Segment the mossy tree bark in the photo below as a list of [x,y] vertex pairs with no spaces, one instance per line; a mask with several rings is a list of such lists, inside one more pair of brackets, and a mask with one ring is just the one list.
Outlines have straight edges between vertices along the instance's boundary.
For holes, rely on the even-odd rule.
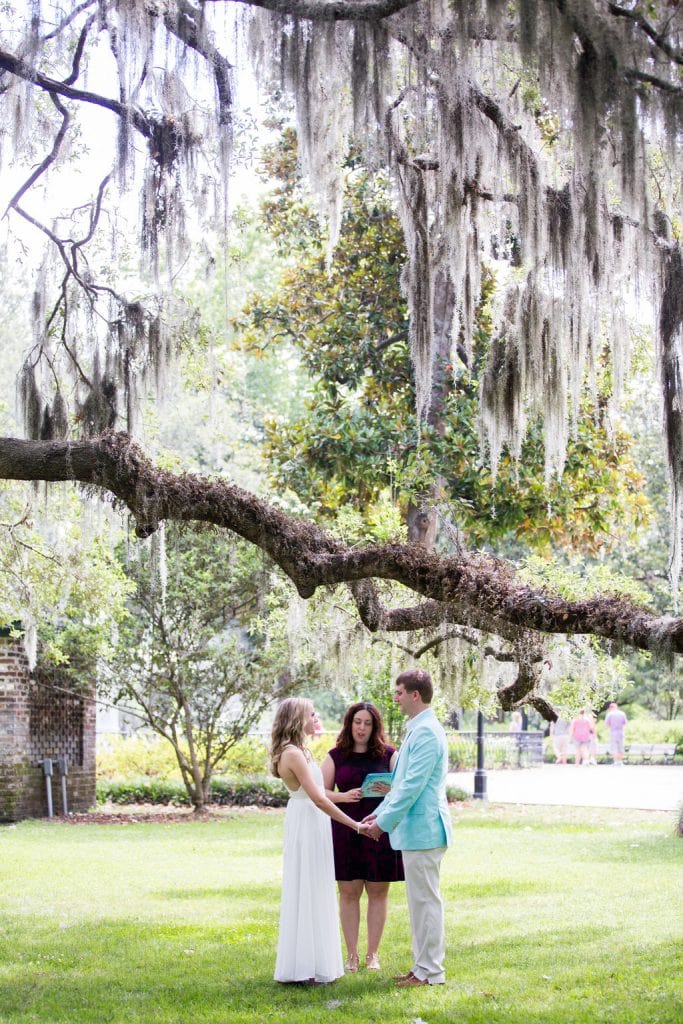
[[[12,438],[0,439],[0,478],[50,482],[71,480],[108,493],[132,513],[139,537],[151,536],[162,520],[207,522],[234,532],[266,552],[292,581],[303,598],[310,598],[319,587],[349,584],[361,619],[370,631],[409,632],[455,622],[517,643],[526,634],[588,634],[630,646],[672,655],[683,655],[683,617],[657,616],[619,596],[599,596],[576,602],[523,584],[507,562],[482,554],[462,553],[440,557],[419,545],[393,544],[348,547],[310,522],[289,515],[230,482],[187,474],[177,475],[156,468],[126,435],[111,433],[95,439],[78,442],[49,441],[30,442]],[[417,603],[390,609],[382,603],[376,580],[395,580],[421,599]]]

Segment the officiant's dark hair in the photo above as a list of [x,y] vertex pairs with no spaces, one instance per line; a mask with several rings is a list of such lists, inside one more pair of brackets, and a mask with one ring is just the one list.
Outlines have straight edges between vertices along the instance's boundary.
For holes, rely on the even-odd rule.
[[426,670],[419,668],[413,668],[403,672],[396,678],[396,684],[402,685],[407,692],[419,692],[423,703],[430,704],[433,696],[433,683],[430,675]]
[[359,711],[365,711],[371,716],[373,724],[372,732],[368,744],[368,755],[374,758],[379,758],[384,755],[386,746],[386,738],[381,714],[377,707],[370,702],[360,701],[349,706],[345,713],[341,730],[336,739],[336,748],[345,753],[353,752],[354,742],[352,732],[353,719]]

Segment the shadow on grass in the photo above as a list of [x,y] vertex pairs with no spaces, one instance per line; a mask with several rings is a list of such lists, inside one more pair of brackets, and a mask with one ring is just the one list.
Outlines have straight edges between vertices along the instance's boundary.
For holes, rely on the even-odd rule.
[[609,850],[603,858],[597,857],[593,853],[591,859],[596,862],[639,864],[675,864],[679,865],[683,864],[683,838],[674,834],[674,819],[672,818],[671,835],[666,835],[629,837],[623,840],[612,839],[609,845]]
[[254,988],[268,985],[273,969],[272,929],[267,929],[255,922],[230,922],[225,928],[189,927],[177,924],[145,925],[130,921],[93,923],[55,929],[51,922],[33,920],[29,929],[26,922],[0,918],[0,1021],[85,1022],[155,1020],[218,1020],[224,1017],[227,999],[233,1008],[242,1004],[254,1011]]
[[279,905],[280,892],[278,883],[278,888],[274,888],[273,884],[259,886],[239,884],[223,886],[214,888],[209,887],[180,889],[174,888],[162,890],[150,891],[149,896],[156,899],[165,899],[171,901],[185,901],[217,899],[226,901],[226,905],[233,901],[252,902],[262,907],[273,900]]
[[326,987],[280,986],[272,980],[275,953],[272,927],[236,921],[223,928],[191,927],[175,924],[141,925],[136,921],[104,922],[55,929],[51,921],[0,918],[0,1019],[5,1024],[28,1024],[29,1020],[54,1024],[136,1024],[153,1020],[154,1024],[249,1024],[268,1019],[315,1024],[331,1016],[338,1022],[397,1024],[420,1018],[432,1024],[496,1024],[587,1024],[608,1019],[624,1024],[673,1024],[681,1018],[675,999],[677,948],[674,942],[654,943],[640,950],[626,944],[603,949],[604,930],[570,926],[551,932],[479,939],[466,929],[449,934],[448,984],[437,989],[397,990],[387,968],[379,977],[363,972]]
[[442,886],[442,891],[444,898],[456,901],[467,899],[486,900],[520,896],[528,897],[530,893],[541,893],[553,891],[550,883],[535,881],[531,883],[525,880],[514,880],[506,876],[500,876],[495,878],[481,879],[477,877],[469,881],[447,879]]
[[[471,830],[519,831],[519,820],[512,816],[510,809],[513,805],[503,805],[502,813],[496,814],[498,808],[481,810],[476,808],[465,813],[453,815],[459,833]],[[605,824],[592,824],[585,822],[575,823],[563,821],[555,821],[554,826],[559,833],[574,834],[587,834],[605,832]],[[546,827],[546,822],[539,810],[535,827],[542,828]],[[528,812],[528,805],[523,809]]]

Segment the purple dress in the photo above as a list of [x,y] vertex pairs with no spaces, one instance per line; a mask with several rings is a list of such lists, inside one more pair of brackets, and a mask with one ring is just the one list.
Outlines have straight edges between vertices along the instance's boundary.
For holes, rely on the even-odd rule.
[[[358,834],[342,824],[332,821],[332,829],[336,880],[346,881],[362,879],[367,881],[388,882],[405,880],[401,853],[391,848],[388,834],[384,833],[378,842]],[[343,752],[336,747],[328,753],[335,765],[335,788],[343,792],[360,787],[367,774],[390,771],[390,760],[396,749],[387,745],[383,757],[375,758],[367,753]],[[338,805],[350,817],[358,822],[376,809],[382,798],[364,798],[357,802]]]

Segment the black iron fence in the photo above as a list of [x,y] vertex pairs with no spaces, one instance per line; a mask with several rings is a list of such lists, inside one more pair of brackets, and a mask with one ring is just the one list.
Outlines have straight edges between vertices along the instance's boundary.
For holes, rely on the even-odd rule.
[[[486,769],[529,767],[543,762],[543,733],[539,731],[527,731],[518,733],[484,732],[484,756]],[[476,767],[477,731],[448,732],[449,760],[450,771],[470,770]]]

